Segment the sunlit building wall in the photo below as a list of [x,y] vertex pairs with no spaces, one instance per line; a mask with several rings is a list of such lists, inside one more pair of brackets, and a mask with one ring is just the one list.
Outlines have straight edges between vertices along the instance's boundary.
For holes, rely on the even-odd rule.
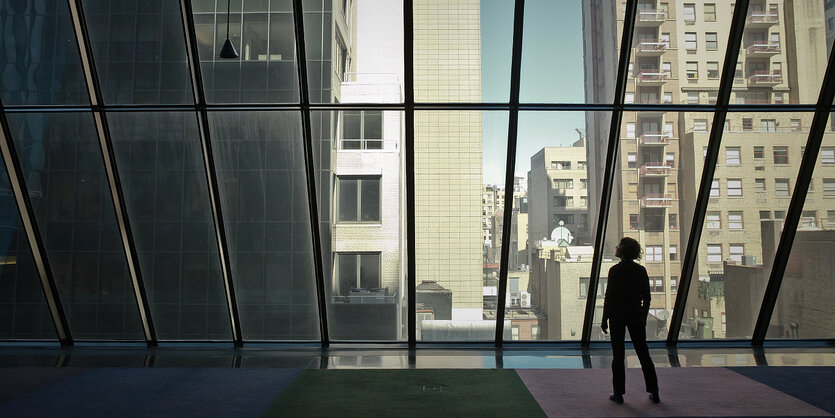
[[[482,275],[483,232],[481,211],[482,171],[482,114],[475,111],[427,111],[415,113],[415,210],[417,282],[430,280],[452,291],[452,320],[481,321],[483,306]],[[442,1],[418,0],[414,3],[415,99],[426,102],[477,102],[481,100],[481,47],[480,4],[478,0],[458,0]]]

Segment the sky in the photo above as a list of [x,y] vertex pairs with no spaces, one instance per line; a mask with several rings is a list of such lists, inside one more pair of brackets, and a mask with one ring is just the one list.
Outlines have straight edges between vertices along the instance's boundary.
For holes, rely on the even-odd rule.
[[[520,101],[532,103],[584,103],[584,90],[581,0],[526,0],[525,5],[521,76]],[[510,67],[511,63],[514,1],[506,0],[481,0],[482,72],[482,102],[505,102],[509,101]],[[580,137],[575,129],[585,130],[585,112],[520,112],[517,138],[516,176],[526,176],[530,166],[530,157],[546,146],[569,146]],[[483,183],[488,184],[505,184],[506,147],[508,128],[508,112],[483,112]]]

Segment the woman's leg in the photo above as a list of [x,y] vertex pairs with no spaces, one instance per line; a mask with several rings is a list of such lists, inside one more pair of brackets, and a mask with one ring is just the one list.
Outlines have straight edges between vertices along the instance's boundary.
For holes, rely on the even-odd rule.
[[627,325],[633,345],[640,362],[645,380],[646,388],[647,392],[654,393],[658,393],[658,386],[657,377],[654,365],[650,357],[646,340],[646,334],[645,321],[640,316],[636,315],[635,317],[629,319]]

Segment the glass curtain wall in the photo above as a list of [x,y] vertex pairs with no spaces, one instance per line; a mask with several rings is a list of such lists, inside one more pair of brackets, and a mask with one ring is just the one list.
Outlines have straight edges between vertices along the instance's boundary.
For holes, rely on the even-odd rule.
[[[191,0],[201,83],[195,98],[180,2],[81,0],[80,33],[88,38],[94,73],[84,71],[69,2],[54,0],[0,2],[0,92],[6,141],[15,146],[33,214],[74,339],[142,340],[138,305],[147,301],[159,340],[230,340],[230,309],[238,308],[244,341],[320,341],[320,323],[327,322],[329,341],[405,341],[413,326],[419,342],[494,342],[500,306],[505,307],[502,341],[580,340],[588,294],[597,291],[591,340],[605,339],[598,322],[616,241],[626,235],[643,243],[653,300],[647,323],[650,339],[750,339],[797,181],[827,61],[825,5],[822,1],[752,0],[746,12],[739,51],[727,51],[734,5],[723,2],[525,1],[522,44],[513,49],[514,2],[495,0],[234,0]],[[832,125],[830,120],[816,164],[767,338],[832,338],[827,235],[835,223]],[[5,166],[0,178],[0,338],[56,338]],[[738,54],[716,165],[704,166],[727,53]],[[626,5],[637,5],[622,108],[615,94]],[[679,287],[692,224],[703,221],[689,290]],[[131,239],[148,300],[136,302],[122,236]],[[701,176],[706,168],[714,175],[703,219],[694,220]],[[672,310],[679,293],[687,293],[680,335],[668,336]],[[294,3],[303,15],[306,63],[298,63]],[[602,204],[610,201],[601,253],[595,255],[597,224]],[[514,173],[507,173],[508,129],[517,114]],[[407,253],[416,254],[415,301],[408,300]],[[235,300],[227,301],[220,255],[227,255]],[[609,142],[617,145],[614,176],[604,178]],[[113,200],[124,203],[131,234],[118,225]],[[511,62],[520,60],[520,91],[511,91]],[[311,207],[317,209],[320,248],[313,248]],[[112,148],[115,177],[106,176],[104,149]],[[406,38],[413,40],[413,68],[404,68]],[[590,289],[592,262],[601,263],[598,289]],[[219,57],[227,35],[239,56]],[[499,301],[502,263],[507,267],[506,299]],[[414,202],[405,198],[408,176],[414,176]],[[619,136],[610,139],[611,120],[620,117]],[[405,28],[403,9],[410,3],[414,14]],[[406,91],[406,72],[413,77],[413,92]],[[606,181],[611,181],[611,196],[601,195]],[[306,70],[307,84],[300,86],[299,69]],[[313,261],[322,254],[322,278]],[[91,92],[103,101],[91,108]],[[106,123],[98,130],[93,112]],[[413,243],[404,232],[414,227]]]

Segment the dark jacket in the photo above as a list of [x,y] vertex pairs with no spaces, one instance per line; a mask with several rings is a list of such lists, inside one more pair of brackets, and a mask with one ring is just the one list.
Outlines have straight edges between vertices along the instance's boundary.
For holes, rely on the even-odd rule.
[[645,267],[633,261],[623,261],[611,267],[608,274],[608,282],[605,296],[602,323],[606,323],[609,318],[614,317],[622,318],[631,314],[640,314],[644,316],[649,312],[650,300],[650,291],[649,280]]

